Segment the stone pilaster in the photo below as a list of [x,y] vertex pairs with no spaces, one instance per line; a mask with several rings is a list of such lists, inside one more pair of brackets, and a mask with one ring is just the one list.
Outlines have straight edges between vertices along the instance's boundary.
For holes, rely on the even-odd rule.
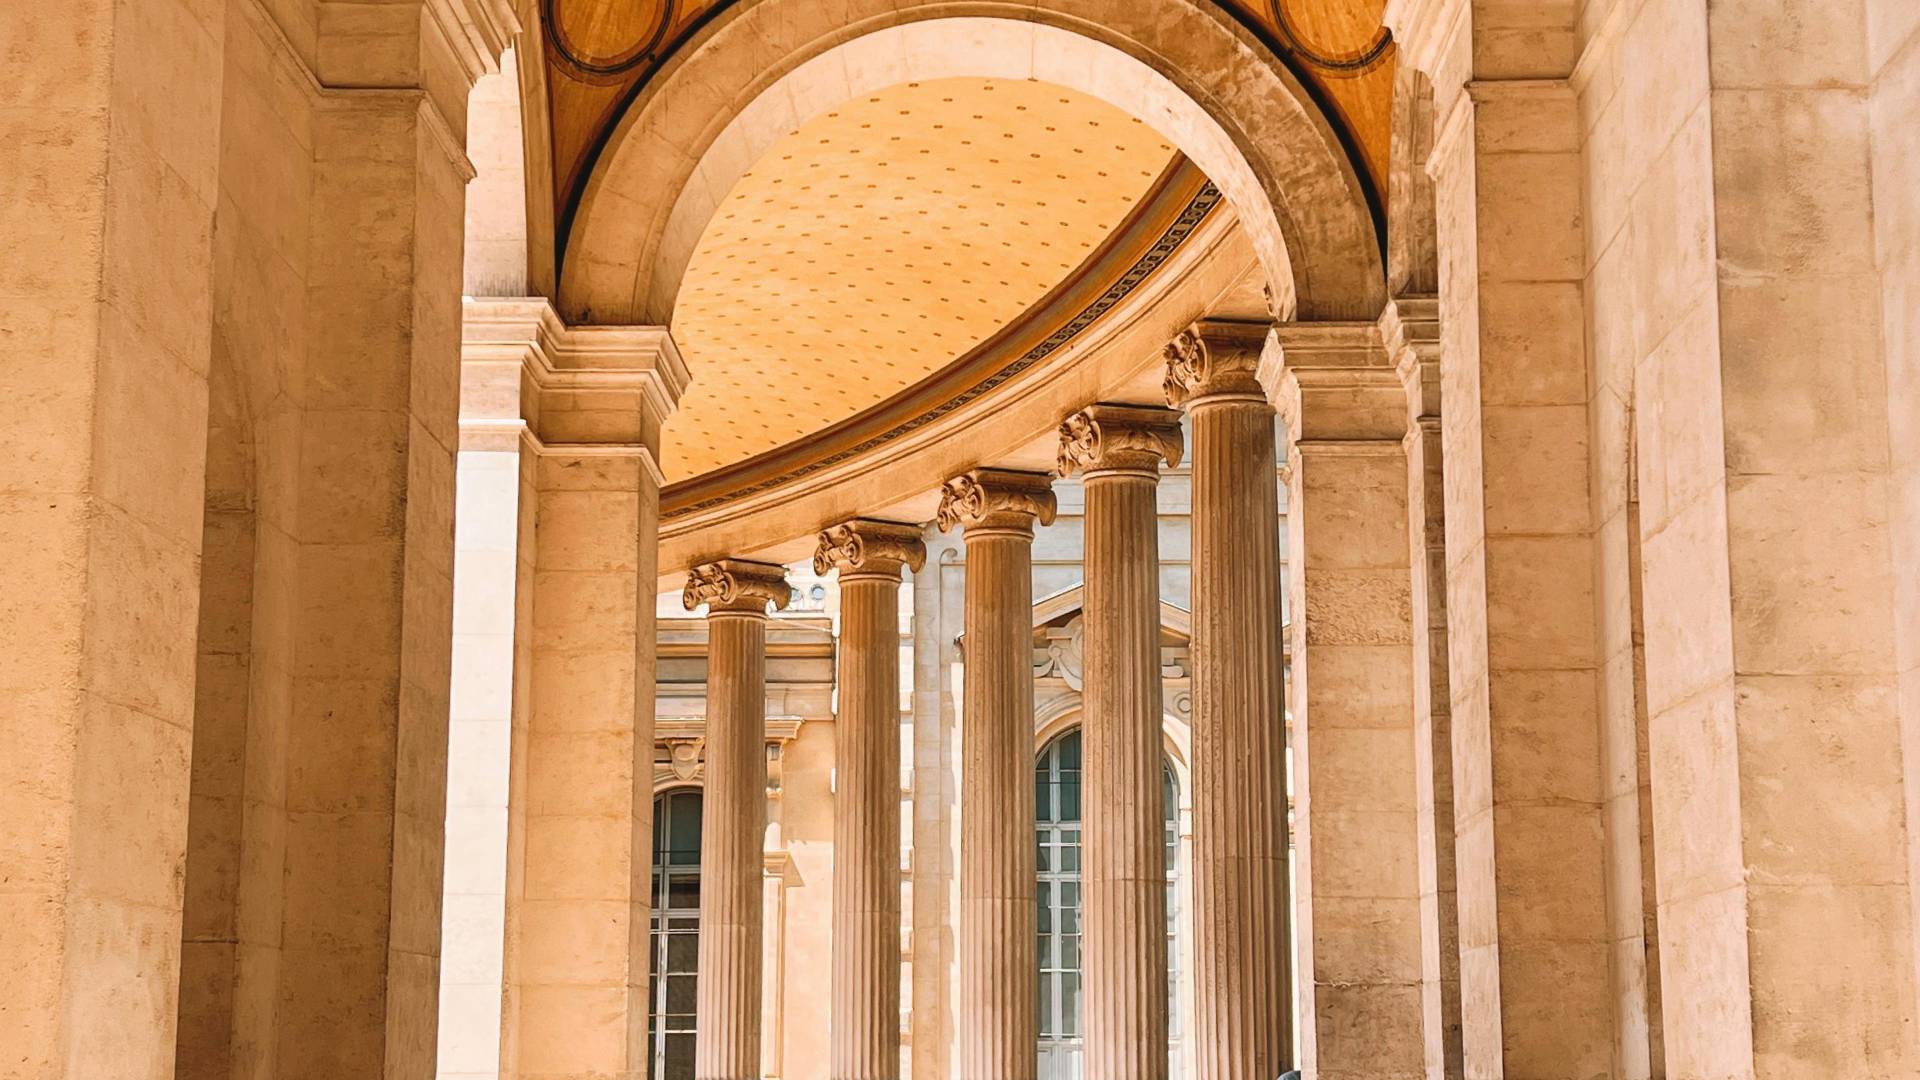
[[926,556],[917,526],[856,519],[822,532],[813,562],[816,574],[838,571],[841,598],[835,764],[832,1000],[830,1077],[834,1080],[897,1080],[900,1075],[899,1009],[901,968],[899,594],[902,568],[919,570]]
[[761,1066],[762,966],[767,765],[764,743],[766,680],[766,631],[768,604],[784,608],[791,592],[779,565],[728,559],[696,567],[690,574],[682,600],[690,611],[706,604],[709,623],[708,693],[701,854],[701,891],[695,1075],[702,1080],[759,1080]]
[[1034,1080],[1037,1070],[1035,869],[1031,626],[1032,588],[1031,552],[1034,522],[1051,523],[1056,507],[1046,475],[978,468],[946,482],[937,519],[941,530],[963,527],[967,548],[964,661],[960,868],[960,1071],[965,1080]]
[[[1596,528],[1594,396],[1588,341],[1604,346],[1614,335],[1600,330],[1647,323],[1625,310],[1594,320],[1590,299],[1627,286],[1588,276],[1584,255],[1614,245],[1586,235],[1619,183],[1588,183],[1582,133],[1591,122],[1573,87],[1580,46],[1577,5],[1499,5],[1456,0],[1394,0],[1387,15],[1406,61],[1431,76],[1436,132],[1427,168],[1434,180],[1439,251],[1439,306],[1450,708],[1453,735],[1463,1057],[1466,1076],[1603,1075],[1615,1070],[1634,997],[1645,997],[1614,970],[1608,913],[1610,877],[1598,616],[1607,582],[1624,582],[1625,566],[1609,574]],[[1676,256],[1644,270],[1644,281],[1662,280],[1682,261]],[[1655,226],[1647,235],[1708,235],[1689,226]],[[1622,836],[1613,851],[1631,852],[1633,841]],[[1661,147],[1675,140],[1664,134],[1643,143]]]
[[1192,752],[1195,1055],[1198,1080],[1228,1080],[1280,1074],[1292,1066],[1293,1022],[1290,963],[1286,748],[1275,412],[1254,375],[1267,334],[1265,325],[1203,322],[1189,329],[1167,348],[1169,401],[1185,410],[1191,422],[1193,623]]
[[1444,460],[1441,434],[1437,302],[1431,295],[1399,297],[1382,320],[1382,337],[1405,389],[1409,408],[1407,458],[1413,652],[1413,726],[1421,908],[1422,1024],[1427,1076],[1433,1080],[1457,1080],[1462,1076],[1461,1017],[1450,697],[1447,655]]
[[[659,431],[688,378],[664,327],[565,327],[545,300],[503,299],[468,302],[464,331],[462,464],[516,449],[523,475],[520,538],[504,562],[463,567],[462,581],[480,586],[456,597],[456,611],[499,595],[490,584],[511,573],[526,585],[525,605],[509,623],[519,692],[512,709],[512,805],[508,807],[502,993],[491,1012],[502,1020],[501,1075],[555,1078],[643,1075],[646,1069],[648,882],[651,837],[654,653]],[[463,530],[501,502],[480,498],[463,505]],[[472,834],[465,817],[449,809],[449,838]],[[462,679],[484,678],[488,664],[462,664]],[[464,954],[485,947],[485,941],[451,942]],[[477,1025],[489,1009],[469,993]],[[489,857],[469,848],[467,863]]]
[[1178,414],[1167,409],[1100,404],[1075,413],[1060,426],[1059,470],[1085,475],[1084,801],[1082,874],[1086,1073],[1090,1080],[1164,1080],[1168,1073],[1168,972],[1165,847],[1165,816],[1153,793],[1160,791],[1162,763],[1157,517],[1156,492],[1161,460],[1177,466],[1183,452]]
[[1325,1077],[1416,1077],[1425,1069],[1413,712],[1415,705],[1407,461],[1404,442],[1409,416],[1404,387],[1372,324],[1281,324],[1260,372],[1290,424],[1292,477],[1288,516],[1297,571],[1293,578],[1293,751],[1297,873],[1303,1069]]

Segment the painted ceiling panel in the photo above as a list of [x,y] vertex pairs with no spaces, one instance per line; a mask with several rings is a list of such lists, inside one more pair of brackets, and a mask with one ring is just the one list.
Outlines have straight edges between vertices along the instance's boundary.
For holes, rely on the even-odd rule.
[[693,254],[676,307],[673,329],[695,379],[667,430],[662,464],[672,483],[746,459],[873,406],[949,364],[1012,321],[1064,280],[1122,223],[1174,158],[1174,149],[1145,125],[1097,100],[1044,83],[1010,80],[952,79],[899,85],[820,116],[776,143],[725,198]]

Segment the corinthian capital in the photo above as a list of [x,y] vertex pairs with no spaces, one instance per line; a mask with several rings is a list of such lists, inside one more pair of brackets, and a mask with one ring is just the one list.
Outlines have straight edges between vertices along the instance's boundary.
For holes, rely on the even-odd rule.
[[1111,471],[1157,472],[1161,459],[1176,467],[1182,459],[1182,440],[1178,412],[1151,406],[1095,404],[1070,415],[1060,426],[1059,469],[1062,475]]
[[1268,332],[1266,323],[1201,320],[1185,330],[1164,348],[1167,365],[1164,387],[1169,405],[1188,408],[1202,399],[1224,396],[1265,399],[1256,374]]
[[843,579],[856,575],[875,575],[898,579],[903,566],[918,571],[924,563],[925,550],[917,527],[898,523],[865,519],[855,519],[829,528],[820,533],[813,563],[815,573],[824,575],[837,568]]
[[971,532],[982,529],[1012,529],[1031,533],[1035,520],[1044,525],[1053,523],[1057,505],[1049,477],[1041,473],[983,468],[970,471],[946,481],[935,522],[943,532],[962,526]]
[[694,567],[690,572],[683,596],[683,603],[689,611],[703,604],[709,605],[709,612],[741,612],[765,615],[770,602],[776,609],[787,606],[791,593],[783,566],[744,560],[724,559]]

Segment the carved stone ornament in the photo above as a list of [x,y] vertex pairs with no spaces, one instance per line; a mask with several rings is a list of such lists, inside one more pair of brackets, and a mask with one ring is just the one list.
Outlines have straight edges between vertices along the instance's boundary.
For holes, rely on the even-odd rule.
[[694,567],[690,572],[683,595],[683,604],[690,611],[705,603],[711,612],[744,612],[766,615],[768,603],[778,609],[786,606],[791,596],[791,589],[786,580],[784,566],[743,560],[726,559]]
[[1059,471],[1063,475],[1117,471],[1157,473],[1161,459],[1176,467],[1182,459],[1182,439],[1178,412],[1151,406],[1095,404],[1070,415],[1060,426]]
[[1168,368],[1163,385],[1169,405],[1175,407],[1189,406],[1202,399],[1225,396],[1266,400],[1257,373],[1267,334],[1266,324],[1202,321],[1181,332],[1164,350]]
[[669,767],[674,778],[681,782],[688,782],[697,778],[701,773],[704,738],[674,740],[668,743],[669,759]]
[[856,575],[874,575],[898,579],[902,566],[918,572],[925,563],[925,550],[918,528],[900,523],[863,519],[855,519],[829,528],[820,533],[812,565],[816,574],[824,575],[837,569],[843,578]]
[[1000,469],[980,468],[950,479],[943,487],[936,523],[943,532],[961,526],[972,532],[984,528],[1016,529],[1030,533],[1036,520],[1043,525],[1052,524],[1058,504],[1051,488],[1051,478],[1044,474]]

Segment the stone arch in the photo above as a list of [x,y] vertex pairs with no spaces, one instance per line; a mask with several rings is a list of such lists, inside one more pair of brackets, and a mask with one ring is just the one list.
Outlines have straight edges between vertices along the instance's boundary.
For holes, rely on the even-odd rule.
[[1087,93],[1143,119],[1209,174],[1233,205],[1257,251],[1281,315],[1315,319],[1372,319],[1385,302],[1381,241],[1362,181],[1331,127],[1301,83],[1278,58],[1214,5],[1191,0],[1144,6],[1120,0],[1047,0],[1021,5],[940,0],[859,0],[852,11],[807,0],[760,0],[732,7],[647,84],[608,137],[568,230],[559,306],[571,322],[668,324],[681,278],[706,223],[734,183],[775,139],[853,96],[914,79],[967,76],[1036,79]]

